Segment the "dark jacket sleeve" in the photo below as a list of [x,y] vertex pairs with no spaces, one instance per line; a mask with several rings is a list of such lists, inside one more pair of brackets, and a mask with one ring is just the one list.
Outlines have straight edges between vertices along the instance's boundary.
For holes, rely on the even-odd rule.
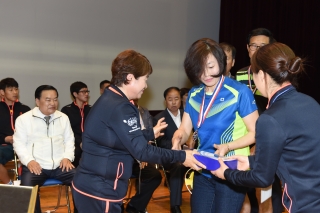
[[8,136],[0,133],[0,144],[7,144],[5,141],[5,137]]
[[134,108],[134,106],[129,103],[128,104],[124,104],[115,108],[115,111],[111,115],[111,119],[113,122],[114,130],[121,142],[135,159],[142,161],[161,164],[172,163],[180,162],[181,163],[185,161],[186,155],[184,151],[168,150],[159,148],[148,144],[148,142],[140,129],[139,118],[138,110]]
[[232,183],[236,185],[246,186],[251,187],[266,187],[272,184],[278,165],[281,156],[281,152],[284,146],[286,138],[284,132],[281,128],[277,121],[272,117],[263,113],[259,118],[256,125],[256,152],[255,156],[249,158],[250,166],[251,170],[247,171],[243,171],[233,170],[227,169],[224,174],[226,179]]
[[151,141],[154,140],[154,133],[153,128],[150,128],[149,126],[149,128],[142,130],[142,132],[144,136],[147,141]]

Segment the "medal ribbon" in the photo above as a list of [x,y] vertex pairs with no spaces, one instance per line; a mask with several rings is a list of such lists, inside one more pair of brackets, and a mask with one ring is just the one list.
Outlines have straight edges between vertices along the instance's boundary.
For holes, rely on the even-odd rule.
[[206,118],[207,115],[217,96],[222,87],[225,77],[222,75],[215,89],[211,99],[206,109],[204,109],[205,101],[205,94],[206,92],[204,88],[204,93],[202,103],[200,107],[199,118],[198,117],[197,130],[198,130]]
[[[13,119],[14,111],[14,103],[16,102],[13,102],[11,108],[10,107],[7,103],[7,105],[9,110],[10,116],[11,127],[13,131],[15,130],[14,125]],[[5,102],[5,100],[3,99],[0,101]],[[19,100],[15,101],[18,102],[18,101]]]

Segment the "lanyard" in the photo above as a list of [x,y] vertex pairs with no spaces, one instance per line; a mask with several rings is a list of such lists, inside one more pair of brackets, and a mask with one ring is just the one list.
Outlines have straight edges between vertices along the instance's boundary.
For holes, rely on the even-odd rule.
[[205,97],[206,93],[204,88],[204,93],[201,106],[200,107],[199,117],[198,120],[197,124],[197,128],[198,130],[206,118],[207,115],[217,96],[222,87],[225,77],[222,75],[216,87],[209,103],[206,109],[204,109],[205,101]]
[[[266,108],[267,109],[275,102],[278,97],[287,92],[293,89],[294,87],[290,84],[292,83],[289,83],[282,85],[280,88],[273,92],[273,93],[268,101],[268,104]],[[277,92],[286,87],[289,86],[288,88],[280,93],[273,99],[273,97]],[[270,104],[271,99],[272,101]]]
[[251,72],[250,74],[251,70],[251,66],[249,66],[248,71],[248,81],[249,89],[252,91],[253,95],[256,91],[257,89],[256,86],[253,90],[251,79]]
[[13,102],[11,108],[10,107],[4,100],[3,98],[2,101],[2,102],[6,103],[6,104],[8,107],[10,115],[10,119],[11,127],[13,131],[15,130],[14,125],[13,119],[14,111],[14,103],[16,102]]
[[77,104],[75,100],[74,103],[78,108],[79,108],[81,117],[81,131],[84,132],[84,108],[86,104],[87,106],[87,102],[83,104],[82,108],[80,108]]

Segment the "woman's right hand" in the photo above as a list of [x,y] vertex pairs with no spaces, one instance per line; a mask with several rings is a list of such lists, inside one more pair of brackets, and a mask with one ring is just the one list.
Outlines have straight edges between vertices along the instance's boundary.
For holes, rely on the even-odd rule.
[[236,159],[238,161],[237,165],[237,169],[243,171],[245,171],[249,169],[250,168],[248,156],[235,155],[233,156],[227,157],[231,159]]
[[197,171],[203,168],[204,169],[206,169],[206,166],[197,160],[194,156],[194,154],[200,154],[195,150],[185,150],[186,154],[186,158],[184,162],[183,161],[183,165],[186,167],[189,167]]

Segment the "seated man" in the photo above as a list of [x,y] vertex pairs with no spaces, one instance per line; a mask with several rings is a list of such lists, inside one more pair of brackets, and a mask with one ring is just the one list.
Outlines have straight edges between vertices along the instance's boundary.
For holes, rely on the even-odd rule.
[[[70,185],[75,173],[75,169],[71,162],[74,160],[74,137],[68,117],[63,113],[57,110],[58,102],[58,92],[53,86],[43,85],[37,88],[35,92],[35,99],[37,107],[18,117],[16,121],[16,128],[13,137],[14,142],[13,146],[23,166],[21,180],[21,185],[28,186],[33,186],[37,185],[42,186],[47,179],[51,178],[59,180],[65,184]],[[41,213],[39,196],[37,196],[35,211],[37,213]]]
[[87,85],[82,82],[77,81],[79,82],[74,82],[70,87],[70,92],[75,101],[70,104],[65,106],[61,109],[61,112],[65,113],[69,118],[71,125],[75,138],[75,158],[73,164],[76,168],[79,164],[79,161],[81,157],[82,151],[81,147],[82,139],[82,133],[84,130],[84,126],[85,120],[91,108],[91,105],[88,105],[87,101],[88,101],[90,92],[87,87]]
[[13,140],[12,136],[14,132],[15,121],[18,116],[30,110],[28,106],[24,105],[18,101],[19,94],[18,83],[12,78],[5,78],[0,81],[0,92],[1,96],[0,109],[0,179],[2,183],[8,184],[12,185],[12,180],[9,178],[7,169],[4,166],[6,163],[14,158],[13,145],[12,147]]
[[[176,87],[169,87],[164,92],[164,96],[167,109],[166,109],[155,116],[155,120],[154,124],[163,117],[166,119],[164,121],[168,124],[167,128],[163,132],[165,134],[157,139],[157,143],[159,147],[170,149],[172,148],[172,138],[174,133],[179,127],[181,123],[182,117],[184,111],[181,107],[181,102],[180,89]],[[171,213],[181,213],[180,206],[182,202],[182,193],[181,195],[184,179],[184,175],[188,169],[181,164],[163,165],[166,170],[169,170],[169,174],[170,196]]]
[[[127,213],[144,213],[147,206],[153,194],[153,193],[160,184],[162,179],[161,173],[156,169],[154,164],[151,164],[143,162],[138,162],[137,159],[133,165],[132,172],[134,177],[140,178],[140,186],[138,181],[136,181],[136,193],[131,199],[126,208]],[[138,100],[133,101],[139,110],[141,127],[142,131],[149,128],[153,128],[153,120],[148,110],[138,105]]]

